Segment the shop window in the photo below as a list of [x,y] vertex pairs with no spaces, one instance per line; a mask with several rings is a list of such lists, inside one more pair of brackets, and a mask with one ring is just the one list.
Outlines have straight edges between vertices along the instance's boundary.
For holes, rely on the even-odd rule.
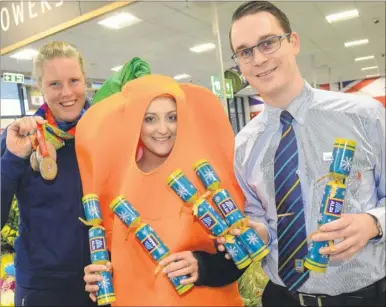
[[21,116],[22,114],[18,90],[18,85],[15,83],[3,82],[3,80],[1,77],[0,100],[1,98],[1,115],[2,117],[7,116]]

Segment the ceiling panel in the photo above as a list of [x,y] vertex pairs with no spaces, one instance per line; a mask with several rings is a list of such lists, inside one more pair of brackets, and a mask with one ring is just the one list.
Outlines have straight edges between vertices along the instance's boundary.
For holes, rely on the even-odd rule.
[[[189,48],[197,44],[211,42],[219,44],[213,32],[212,26],[215,6],[217,11],[222,45],[220,46],[223,55],[224,67],[228,68],[236,65],[230,58],[232,54],[229,46],[228,33],[233,12],[239,6],[240,2],[219,1],[214,4],[204,1],[142,1],[117,10],[129,12],[142,19],[140,23],[118,31],[106,29],[97,24],[100,17],[30,45],[36,48],[48,40],[57,39],[65,40],[77,46],[85,57],[88,77],[100,79],[107,78],[111,73],[111,68],[123,64],[135,56],[143,57],[151,65],[153,72],[173,76],[180,73],[191,74],[193,82],[209,87],[211,75],[218,74],[221,69],[217,49],[204,54],[190,53]],[[361,71],[361,67],[377,65],[382,75],[385,70],[385,58],[381,56],[385,51],[385,2],[357,1],[326,2],[316,1],[297,2],[287,1],[274,2],[289,16],[293,29],[300,35],[301,51],[297,61],[304,76],[310,82],[322,83],[364,77],[367,73]],[[360,12],[360,18],[329,25],[325,19],[325,15],[356,7]],[[1,70],[30,73],[32,66],[30,61],[15,61],[7,55],[0,58]],[[368,45],[352,48],[344,48],[344,41],[367,38],[371,41]],[[374,54],[376,59],[366,62],[355,62],[354,57]],[[375,18],[379,19],[378,23],[374,23]]]

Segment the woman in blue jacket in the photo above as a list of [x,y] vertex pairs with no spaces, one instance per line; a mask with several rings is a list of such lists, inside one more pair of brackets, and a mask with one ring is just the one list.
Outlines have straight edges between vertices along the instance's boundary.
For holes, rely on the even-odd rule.
[[[19,237],[15,240],[16,260],[16,281],[15,306],[90,306],[94,305],[84,290],[83,269],[90,261],[88,242],[88,229],[77,219],[83,216],[82,189],[74,145],[74,135],[77,123],[88,106],[85,93],[86,87],[83,60],[79,52],[72,46],[63,42],[50,42],[43,46],[34,61],[34,75],[38,86],[44,97],[45,103],[34,116],[21,118],[13,122],[2,135],[1,146],[1,227],[6,222],[13,196],[16,195],[19,206],[20,216]],[[32,150],[30,136],[35,134],[37,126],[46,122],[56,129],[50,132],[60,146],[57,146],[56,159],[58,170],[57,176],[52,180],[45,180],[38,171],[34,171],[30,164],[30,157]]]

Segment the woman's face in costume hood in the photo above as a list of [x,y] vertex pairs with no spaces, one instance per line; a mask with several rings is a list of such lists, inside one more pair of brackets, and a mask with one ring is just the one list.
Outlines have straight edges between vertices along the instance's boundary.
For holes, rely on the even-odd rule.
[[177,127],[177,116],[176,103],[173,98],[166,97],[158,97],[152,100],[144,116],[143,124],[142,125],[140,138],[143,145],[144,151],[145,151],[159,157],[164,157],[168,156],[173,148],[175,142]]

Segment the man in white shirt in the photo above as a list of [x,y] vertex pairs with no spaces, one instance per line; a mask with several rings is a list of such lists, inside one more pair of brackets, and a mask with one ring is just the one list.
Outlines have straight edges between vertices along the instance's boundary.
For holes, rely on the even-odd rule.
[[[367,97],[313,89],[302,77],[295,60],[300,48],[299,36],[292,30],[286,15],[273,4],[263,1],[253,1],[242,4],[234,13],[230,33],[230,41],[234,59],[250,85],[255,88],[264,100],[265,109],[246,126],[236,137],[235,161],[235,174],[246,198],[245,213],[251,218],[250,225],[270,247],[270,253],[261,263],[270,280],[262,296],[263,306],[325,306],[352,306],[385,305],[385,203],[385,109],[379,102]],[[317,228],[320,208],[327,180],[317,182],[322,176],[328,174],[334,142],[337,137],[356,141],[356,151],[348,166],[352,170],[345,182],[347,188],[342,217],[319,228],[319,233],[312,236],[312,242],[335,240],[335,252],[327,247],[320,249],[320,254],[330,257],[326,273],[310,272],[303,264],[312,243],[310,236]]]

